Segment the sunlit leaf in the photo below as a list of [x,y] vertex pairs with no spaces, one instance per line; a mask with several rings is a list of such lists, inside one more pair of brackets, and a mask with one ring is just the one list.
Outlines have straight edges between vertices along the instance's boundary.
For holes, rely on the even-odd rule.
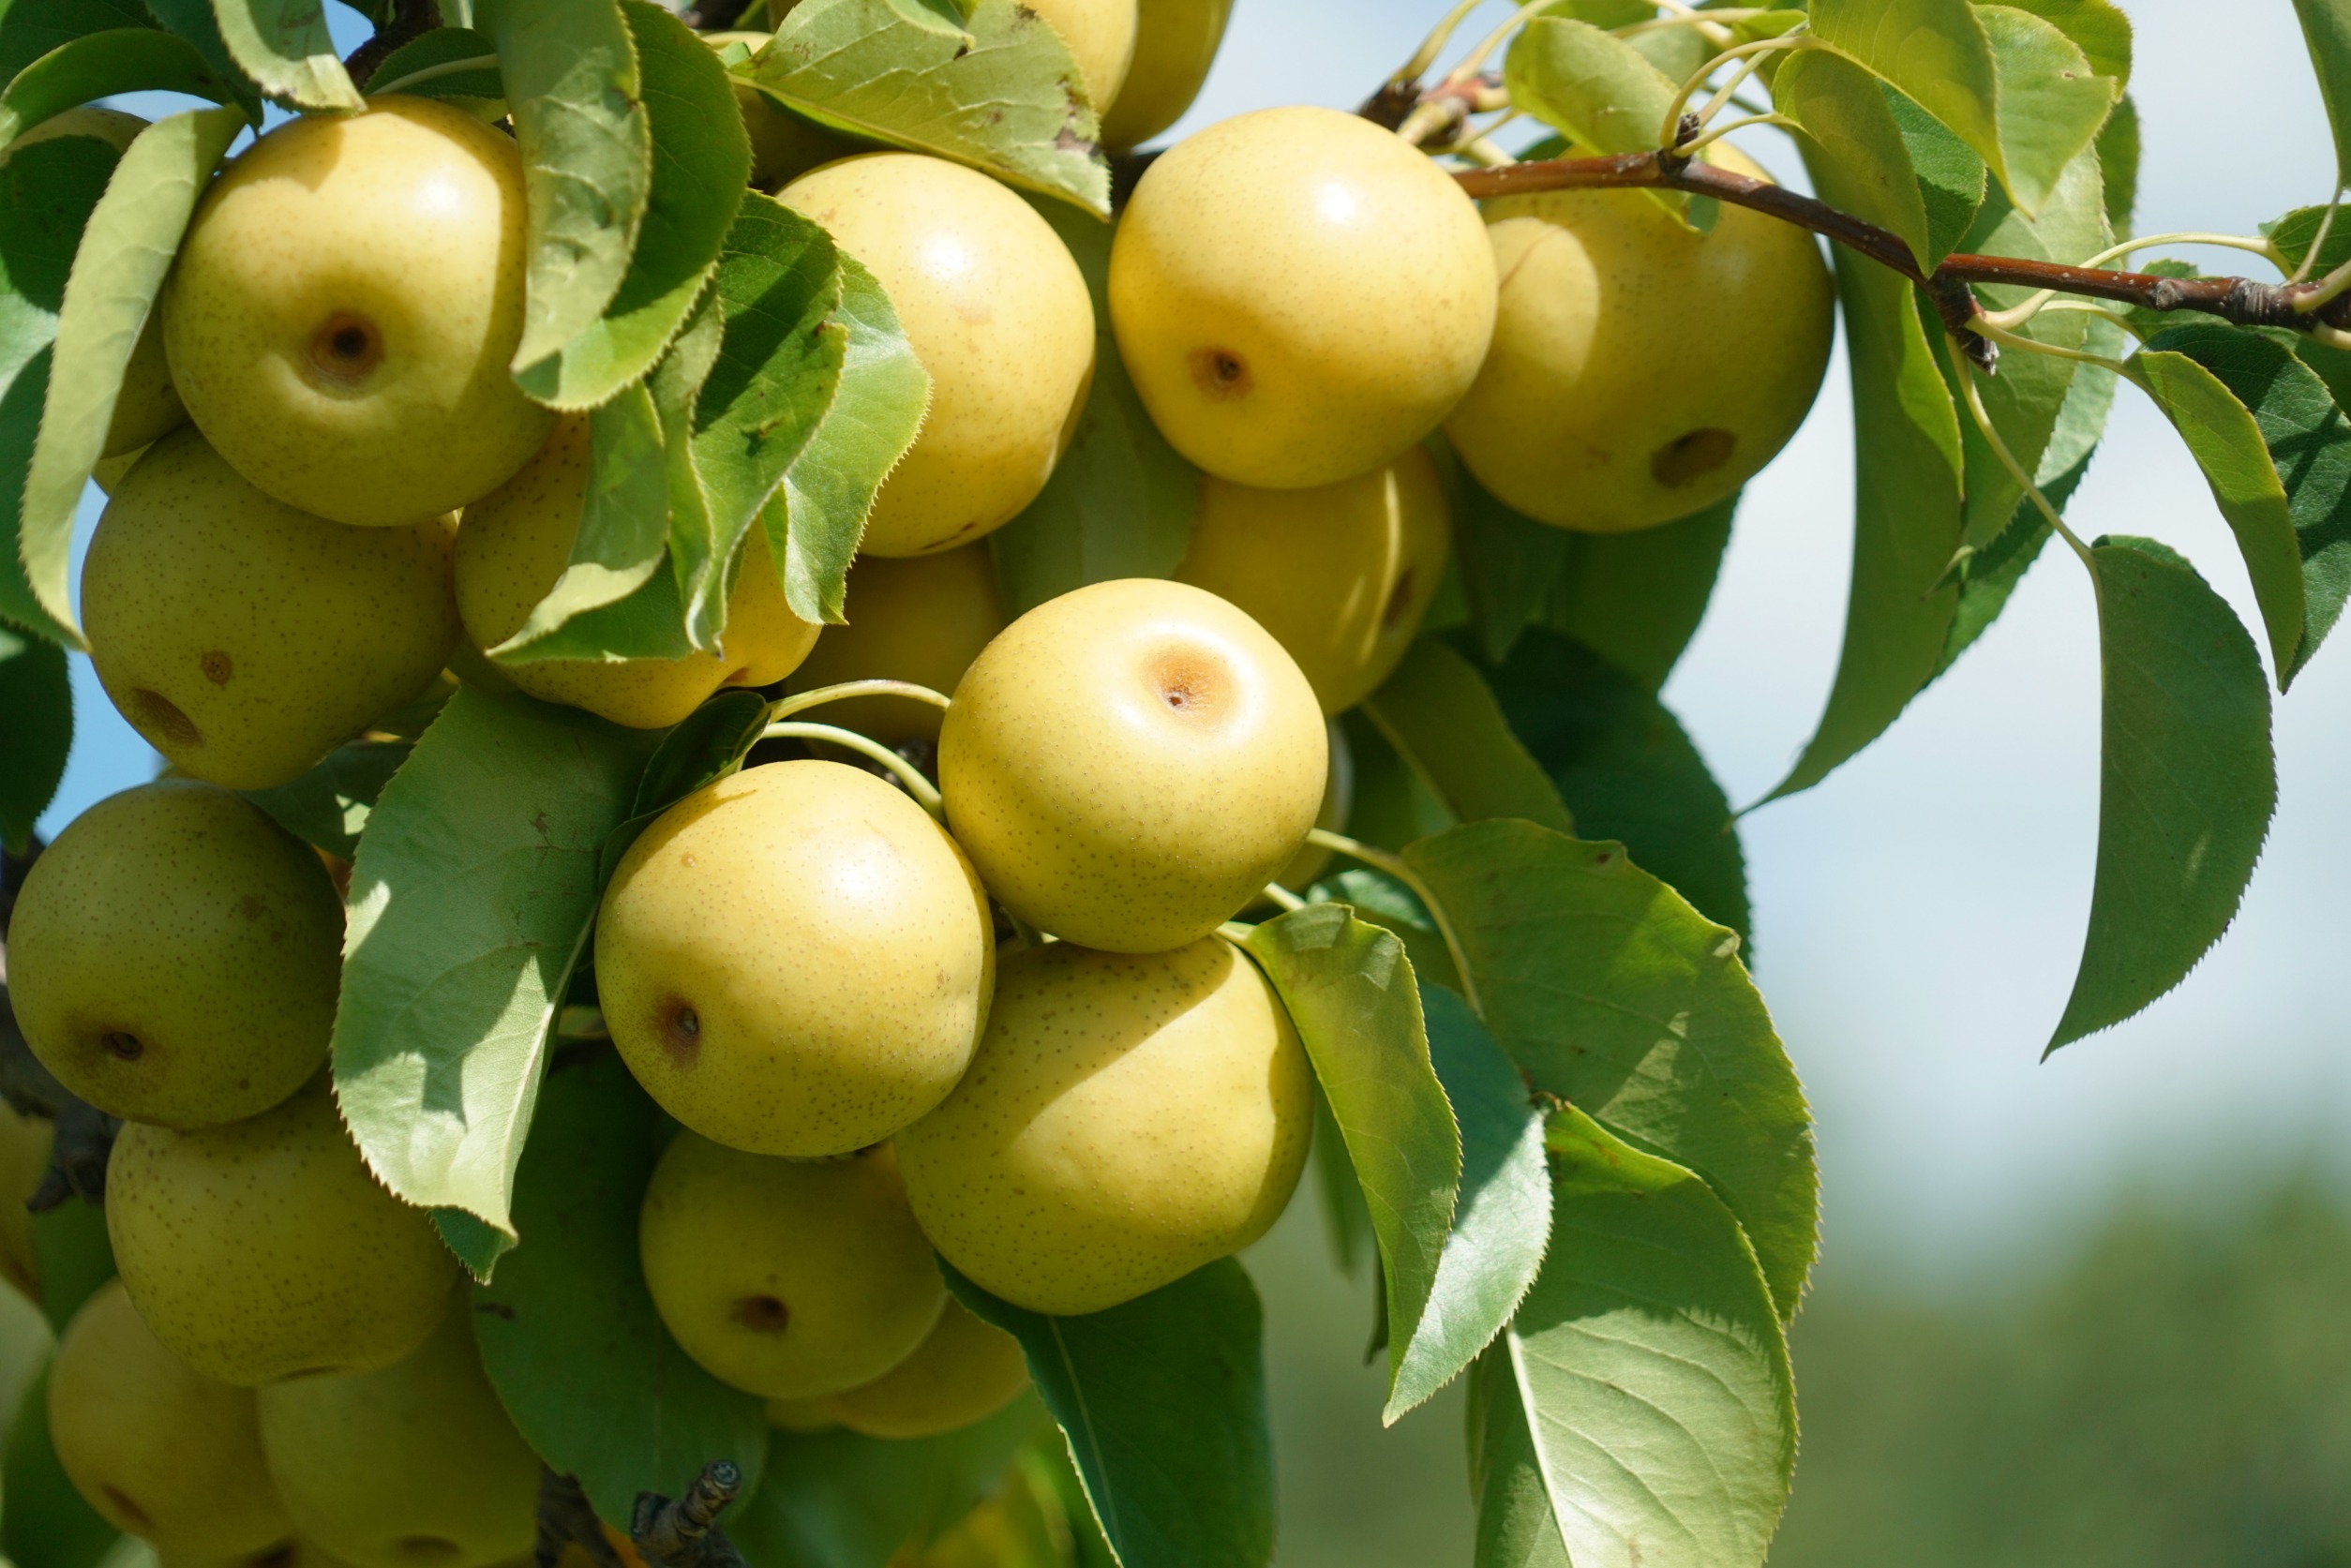
[[0,147],[64,111],[119,94],[150,90],[178,93],[229,104],[242,97],[242,86],[219,76],[188,41],[169,34],[143,27],[111,30],[80,37],[32,63],[0,93]]
[[1999,112],[2005,187],[2020,210],[2037,215],[2056,189],[2067,167],[2088,150],[2120,94],[2120,82],[2096,73],[2081,49],[2055,25],[2025,10],[2003,5],[1982,5],[1976,8],[1991,47],[1999,82]]
[[1419,638],[1389,679],[1363,704],[1365,713],[1460,821],[1513,816],[1564,832],[1574,832],[1574,823],[1556,788],[1513,730],[1477,668],[1439,639]]
[[356,111],[365,103],[345,71],[329,33],[323,6],[317,0],[213,0],[214,12],[221,36],[237,65],[271,97],[311,111]]
[[413,748],[409,740],[355,740],[337,749],[301,778],[273,789],[246,792],[247,798],[302,841],[349,862],[355,856],[360,837],[384,787]]

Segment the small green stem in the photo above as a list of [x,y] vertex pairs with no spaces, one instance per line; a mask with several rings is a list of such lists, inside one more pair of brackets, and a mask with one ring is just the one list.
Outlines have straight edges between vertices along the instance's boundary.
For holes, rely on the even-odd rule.
[[888,679],[863,679],[827,686],[782,697],[770,707],[769,718],[771,723],[829,703],[864,696],[891,695],[924,702],[944,710],[951,707],[950,698],[929,688],[913,683]]
[[1969,413],[1998,459],[2029,497],[2053,529],[2070,545],[2095,580],[2096,571],[2092,555],[2014,455],[1988,415],[1977,381],[1978,368],[1969,360],[1955,338],[1947,337],[1945,346]]
[[1482,0],[1460,0],[1430,33],[1415,54],[1390,79],[1391,84],[1400,88],[1417,82],[1432,66],[1462,22],[1482,4]]
[[467,72],[498,68],[499,61],[495,54],[451,61],[421,68],[386,84],[371,87],[367,96],[372,98],[401,92],[430,81]]
[[1765,112],[1710,127],[1698,137],[1682,144],[1677,151],[1686,156],[1693,155],[1712,142],[1739,130],[1761,125],[1768,125],[1789,128],[1799,128],[1794,121],[1779,113]]
[[2306,281],[2329,236],[2341,208],[2343,190],[2339,187],[2330,200],[2319,228],[2306,251],[2301,262],[2294,271],[2289,279],[2293,284]]
[[1237,946],[1245,945],[1256,929],[1253,924],[1237,920],[1230,920],[1220,926],[1215,934]]
[[1742,21],[1764,14],[1761,7],[1731,8],[1702,12],[1680,5],[1667,5],[1670,15],[1610,29],[1615,37],[1626,38],[1672,28],[1692,27],[1718,48],[1728,45],[1734,36],[1721,23]]
[[881,743],[859,733],[836,726],[812,723],[786,722],[769,724],[762,732],[762,739],[797,739],[819,740],[857,752],[886,767],[935,819],[944,822],[943,800],[937,789],[910,762]]
[[1486,61],[1514,31],[1557,3],[1557,0],[1528,0],[1509,19],[1485,37],[1464,59],[1448,72],[1445,79],[1449,82],[1458,82],[1476,76],[1483,68]]
[[[1989,318],[1979,317],[1970,322],[1970,330],[1979,336],[1996,343],[2017,350],[2096,366],[2118,374],[2125,372],[2122,363],[2092,352],[2071,349],[2029,338],[1992,323]],[[2105,312],[2097,312],[2119,321],[2120,318]]]
[[1268,883],[1262,890],[1262,896],[1287,911],[1294,911],[1307,907],[1307,901],[1278,883]]
[[1736,61],[1745,62],[1699,115],[1702,126],[1760,64],[1760,57],[1774,52],[1818,47],[1818,39],[1799,34],[1760,40],[1727,50],[1702,65],[1681,84],[1668,109],[1659,132],[1658,143],[1661,148],[1675,149],[1681,134],[1681,122],[1689,100],[1722,66]]
[[1461,984],[1463,993],[1474,1013],[1483,1020],[1485,1015],[1480,994],[1464,949],[1450,920],[1434,893],[1401,857],[1319,827],[1309,833],[1309,843],[1356,860],[1401,882],[1425,907],[1443,939]]

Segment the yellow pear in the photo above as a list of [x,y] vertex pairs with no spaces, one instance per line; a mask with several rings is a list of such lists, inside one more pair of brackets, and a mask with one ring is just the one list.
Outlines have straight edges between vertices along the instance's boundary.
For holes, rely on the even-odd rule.
[[869,555],[912,557],[968,544],[1007,522],[1036,497],[1059,461],[1090,381],[1096,338],[1091,303],[1076,262],[1048,224],[1024,200],[983,173],[942,159],[905,153],[875,153],[816,169],[783,188],[779,199],[823,225],[845,250],[872,270],[885,290],[932,384],[929,409],[921,432],[877,495],[861,546]]
[[866,771],[828,761],[786,761],[748,769],[709,785],[669,809],[639,837],[616,869],[601,905],[594,963],[604,1017],[629,1068],[666,1112],[696,1131],[735,1148],[801,1158],[845,1154],[885,1139],[937,1104],[963,1075],[984,1023],[994,970],[992,924],[983,891],[953,841],[909,798]]
[[[316,1544],[295,1536],[254,1552],[225,1556],[189,1553],[158,1548],[156,1555],[157,1568],[353,1568]],[[575,1568],[568,1561],[562,1568]]]
[[[732,87],[754,154],[750,185],[770,192],[815,167],[859,151],[857,144],[792,112],[751,84],[738,80]],[[715,51],[738,42],[756,54],[767,46],[773,35],[756,31],[720,31],[702,34],[703,40]]]
[[886,1144],[831,1160],[789,1160],[732,1150],[685,1130],[676,1137],[657,1166],[644,1200],[639,1234],[643,1273],[661,1317],[682,1349],[714,1377],[767,1399],[806,1398],[859,1386],[898,1365],[921,1345],[941,1315],[946,1293],[928,1243],[914,1220],[893,1155]]
[[1023,920],[1074,943],[1122,952],[1159,952],[1199,938],[1246,906],[1299,849],[1315,820],[1325,786],[1325,731],[1312,690],[1293,659],[1246,614],[1203,590],[1149,578],[1092,584],[1026,613],[989,645],[958,685],[940,737],[940,778],[951,827],[991,892]]
[[186,1133],[136,1124],[126,1127],[110,1157],[106,1207],[109,1234],[123,1280],[143,1319],[166,1345],[209,1377],[249,1387],[304,1375],[373,1370],[397,1362],[416,1349],[444,1316],[457,1270],[425,1210],[403,1204],[375,1179],[344,1128],[322,1077],[277,1108],[248,1121]]
[[[1334,832],[1344,832],[1353,805],[1355,771],[1352,751],[1342,725],[1335,719],[1325,722],[1329,759],[1325,795],[1314,826]],[[1332,852],[1310,842],[1299,850],[1276,879],[1283,888],[1302,893],[1324,874],[1332,859]]]
[[[762,522],[755,522],[741,548],[719,651],[671,659],[602,663],[586,660],[551,660],[493,666],[516,687],[533,696],[581,708],[631,728],[666,728],[679,723],[723,685],[770,685],[798,666],[816,641],[821,628],[794,615],[785,598]],[[468,637],[482,650],[496,648],[522,629],[533,609],[556,586],[570,560],[590,478],[591,447],[587,416],[568,416],[545,449],[501,488],[466,509],[456,546],[457,600]]]
[[140,1319],[120,1281],[105,1285],[79,1309],[60,1341],[47,1388],[49,1429],[56,1456],[77,1492],[111,1524],[172,1552],[229,1557],[263,1550],[287,1540],[292,1526],[263,1463],[253,1392],[202,1376],[165,1347]]
[[423,692],[440,672],[460,630],[452,587],[451,520],[446,515],[386,530],[344,528],[273,500],[240,477],[193,428],[160,440],[120,482],[96,530],[82,574],[82,612],[96,671],[115,705],[148,741],[186,773],[238,789],[270,788],[297,779],[335,748]]
[[78,816],[33,865],[15,909],[7,957],[10,999],[28,1044],[67,1088],[107,1113],[183,1127],[230,1123],[260,1113],[292,1095],[326,1059],[337,996],[343,928],[342,905],[319,858],[240,796],[189,780],[164,780],[113,795]]
[[840,1425],[832,1414],[829,1397],[818,1396],[807,1398],[769,1399],[765,1404],[769,1426],[779,1430],[803,1434],[811,1434],[833,1429]]
[[1221,43],[1231,13],[1232,0],[1139,0],[1137,32],[1132,62],[1121,93],[1103,119],[1101,140],[1106,146],[1122,150],[1138,145],[1175,125],[1197,96]]
[[[883,679],[912,682],[949,694],[980,652],[1006,625],[992,555],[983,544],[907,560],[861,556],[848,573],[845,625],[831,626],[786,685],[792,694],[855,680]],[[852,729],[891,745],[911,740],[936,740],[943,710],[918,700],[881,696],[850,699],[810,711],[807,718]]]
[[526,241],[523,161],[513,139],[451,104],[393,95],[352,115],[299,115],[259,139],[213,185],[193,218],[160,301],[171,376],[195,422],[233,467],[262,490],[307,512],[350,525],[401,526],[465,505],[502,484],[546,442],[554,415],[523,396],[508,368],[523,329]]
[[1497,278],[1475,207],[1455,181],[1420,151],[1361,117],[1316,107],[1244,113],[1195,134],[1153,161],[1123,213],[1111,253],[1108,303],[1122,359],[1161,432],[1197,467],[1241,484],[1286,489],[1331,484],[1393,461],[1437,426],[1475,381],[1494,326]]
[[1326,714],[1355,707],[1386,679],[1407,651],[1444,575],[1449,542],[1449,504],[1444,484],[1425,448],[1415,447],[1387,466],[1333,485],[1300,490],[1261,490],[1204,474],[1199,510],[1177,579],[1217,593],[1256,620],[1296,660]]
[[1230,944],[1213,936],[1171,952],[1123,957],[1057,942],[1005,960],[988,1032],[970,1075],[948,1101],[897,1141],[908,1193],[925,1234],[962,1273],[996,1295],[1037,1312],[1069,1316],[1101,1310],[1159,1288],[1259,1238],[1286,1206],[1307,1155],[1313,1117],[1310,1068],[1283,1008],[1261,973]]
[[1002,1410],[1030,1383],[1024,1352],[1014,1337],[980,1320],[951,1297],[932,1332],[910,1356],[878,1379],[834,1396],[828,1406],[841,1424],[868,1436],[899,1440],[930,1437],[972,1425]]
[[187,423],[188,415],[172,382],[165,354],[158,314],[150,312],[127,367],[103,449],[105,458],[131,455]]
[[[1690,515],[1727,498],[1774,456],[1803,421],[1818,390],[1832,345],[1834,290],[1810,233],[1762,214],[1726,204],[1709,231],[1691,231],[1644,192],[1565,191],[1496,200],[1486,206],[1492,249],[1505,284],[1492,350],[1476,382],[1445,426],[1455,451],[1484,486],[1513,508],[1553,526],[1603,534],[1649,528]],[[1728,171],[1760,178],[1764,172],[1736,149],[1716,142],[1706,157]]]
[[270,1473],[301,1533],[356,1568],[490,1568],[529,1552],[535,1539],[541,1462],[513,1426],[482,1367],[474,1338],[471,1301],[461,1296],[422,1346],[396,1365],[368,1372],[295,1379],[259,1390],[260,1430]]
[[42,1300],[30,1212],[25,1206],[50,1168],[53,1126],[49,1120],[18,1112],[0,1103],[0,1277],[36,1306]]
[[1138,48],[1138,0],[1025,0],[1027,8],[1049,23],[1067,47],[1076,64],[1088,98],[1098,113],[1107,114],[1120,97]]

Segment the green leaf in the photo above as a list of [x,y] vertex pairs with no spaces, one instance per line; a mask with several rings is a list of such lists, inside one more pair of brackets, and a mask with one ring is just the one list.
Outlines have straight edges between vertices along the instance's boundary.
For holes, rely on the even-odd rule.
[[41,1290],[41,1306],[53,1332],[60,1334],[92,1295],[117,1275],[103,1206],[71,1198],[58,1207],[31,1217],[32,1246]]
[[[1439,437],[1430,443],[1453,500],[1455,561],[1481,650],[1490,661],[1500,662],[1526,628],[1539,620],[1551,598],[1553,588],[1584,541],[1601,538],[1547,526],[1516,511],[1489,493],[1454,457]],[[1611,539],[1640,537],[1636,534],[1605,536]]]
[[718,359],[724,330],[723,318],[715,304],[705,301],[694,313],[647,382],[662,433],[670,574],[682,612],[682,634],[690,646],[707,653],[720,648],[735,564],[743,533],[722,526],[695,450],[693,435],[696,401]]
[[653,168],[651,123],[631,33],[616,0],[483,0],[477,25],[493,39],[526,172],[528,255],[525,329],[512,362],[517,375],[553,355],[597,324],[615,299],[629,271],[648,205]]
[[1227,1258],[1129,1303],[1086,1316],[1053,1319],[996,1300],[942,1263],[951,1291],[970,1311],[1020,1339],[1037,1389],[1065,1432],[1096,1518],[1123,1568],[1265,1568],[1272,1559],[1274,1529],[1271,1439],[1265,1411],[1261,1309],[1254,1287],[1239,1262]]
[[461,1208],[511,1236],[515,1168],[531,1125],[550,1030],[595,913],[601,846],[628,813],[652,738],[563,709],[464,688],[454,696],[382,794],[354,863],[333,1062],[340,1110],[372,1169],[397,1195],[419,1206]]
[[1610,535],[1575,535],[1566,566],[1553,585],[1544,622],[1552,629],[1577,638],[1653,691],[1661,687],[1700,623],[1716,579],[1739,498],[1735,495],[1700,513],[1660,527]]
[[216,109],[177,114],[146,127],[122,156],[82,233],[55,323],[51,370],[37,435],[26,470],[18,543],[26,578],[41,611],[72,647],[82,646],[67,584],[71,529],[82,492],[104,444],[124,373],[198,198],[229,142],[245,125],[236,110]]
[[2294,0],[2331,127],[2338,164],[2337,187],[2351,185],[2351,4],[2344,0]]
[[[495,63],[496,43],[490,37],[465,27],[442,26],[424,34],[400,46],[381,61],[365,85],[369,93],[396,91],[421,97],[463,98],[487,102],[503,102],[506,89]],[[487,66],[472,67],[472,61],[489,59]],[[462,71],[448,68],[462,63],[470,67]]]
[[2134,40],[2132,25],[2124,11],[2111,0],[2013,0],[2014,8],[2033,14],[2055,25],[2086,57],[2092,71],[2127,86],[2134,65]]
[[[1920,177],[1894,106],[1904,99],[1883,90],[1867,67],[1832,50],[1799,50],[1780,63],[1771,81],[1773,109],[1796,122],[1806,141],[1805,155],[1818,181],[1821,166],[1836,169],[1847,211],[1898,236],[1924,267],[1939,260],[1931,231],[1926,186]],[[1979,196],[1983,166],[1976,165]]]
[[608,836],[601,852],[600,886],[606,881],[641,831],[670,806],[707,784],[737,771],[767,724],[769,700],[756,691],[735,688],[720,690],[663,737],[640,777],[628,818]]
[[214,0],[214,12],[222,37],[236,64],[272,98],[310,111],[358,111],[365,101],[351,82],[335,50],[321,0]]
[[1415,642],[1393,675],[1363,706],[1367,716],[1460,821],[1519,817],[1565,833],[1574,831],[1573,820],[1554,786],[1506,722],[1494,695],[1475,666],[1441,641],[1426,636]]
[[1448,1325],[1426,1316],[1463,1174],[1462,1136],[1430,1058],[1418,988],[1401,941],[1388,932],[1357,919],[1343,903],[1313,903],[1257,926],[1245,945],[1278,990],[1310,1060],[1361,1187],[1379,1246],[1388,1333],[1389,1394],[1383,1418],[1388,1425],[1434,1394],[1484,1343],[1445,1366],[1442,1350],[1411,1351],[1424,1324],[1441,1339]]
[[1583,21],[1543,15],[1523,26],[1506,55],[1504,78],[1513,107],[1552,127],[1580,148],[1601,155],[1655,150],[1678,85],[1632,44]]
[[2094,889],[2082,963],[2050,1050],[2122,1022],[2179,983],[2228,927],[2253,872],[2277,799],[2269,696],[2257,651],[2233,612],[2182,558],[2153,541],[2112,537],[2093,547],[2103,659],[2101,814]]
[[1723,1568],[1761,1564],[1787,1497],[1797,1448],[1794,1389],[1782,1327],[1746,1237],[1716,1194],[1689,1172],[1625,1142],[1573,1107],[1561,1108],[1550,1124],[1555,1190],[1551,1252],[1506,1341],[1535,1455],[1569,1558],[1580,1564],[1638,1563],[1644,1568]]
[[978,0],[962,30],[888,0],[801,0],[754,63],[749,82],[798,113],[854,136],[966,162],[1023,187],[1068,200],[1107,217],[1110,193],[1107,164],[1098,152],[1099,116],[1086,101],[1072,57],[1049,24],[1018,0]]
[[837,387],[815,431],[786,470],[779,500],[761,514],[768,520],[771,559],[780,561],[786,601],[802,620],[838,624],[845,612],[846,574],[882,484],[918,435],[929,404],[930,380],[906,339],[896,313],[878,279],[856,258],[835,251],[841,293],[831,321],[846,331]]
[[1976,10],[1990,43],[1999,81],[1999,130],[2004,157],[2003,186],[2019,209],[2036,215],[2055,192],[2067,167],[2090,147],[2122,89],[2120,81],[2095,72],[2083,52],[2059,27],[2025,10],[2003,5],[1982,5]]
[[744,196],[752,164],[749,142],[726,71],[709,46],[669,13],[642,0],[621,0],[621,13],[634,41],[652,148],[651,172],[642,221],[625,276],[600,319],[544,359],[517,366],[516,381],[529,396],[550,407],[575,411],[603,404],[648,372],[681,328],[704,290]]
[[173,92],[230,104],[241,96],[239,88],[217,74],[188,41],[150,27],[113,29],[80,37],[32,63],[0,92],[0,148],[25,131],[69,109],[119,94],[150,90]]
[[[1850,376],[1856,448],[1855,543],[1845,634],[1837,672],[1819,724],[1790,772],[1765,799],[1776,799],[1809,788],[1883,733],[1939,667],[1956,602],[1955,590],[1938,587],[1962,538],[1962,451],[1958,414],[1938,362],[1939,350],[1920,321],[1909,284],[1877,264],[1834,246]],[[1821,197],[1836,206],[1849,205],[1851,183],[1836,166],[1806,159]]]
[[73,735],[72,700],[66,656],[59,645],[0,625],[0,714],[6,714],[9,743],[0,754],[0,842],[11,854],[22,854],[27,847],[38,817],[52,800],[62,779]]
[[1817,1247],[1817,1175],[1808,1113],[1793,1070],[1751,979],[1737,957],[1738,939],[1629,861],[1619,844],[1578,842],[1520,822],[1470,824],[1407,848],[1405,855],[1443,905],[1462,944],[1488,1026],[1538,1087],[1579,1106],[1619,1136],[1697,1172],[1714,1187],[1751,1236],[1782,1316],[1792,1314]]
[[76,38],[110,29],[148,26],[154,22],[138,0],[0,0],[0,83],[7,83],[34,60]]
[[[1524,1404],[1506,1347],[1498,1347],[1481,1357],[1473,1369],[1469,1400],[1472,1486],[1477,1510],[1474,1568],[1571,1568],[1534,1444]],[[1550,1191],[1549,1172],[1545,1172],[1545,1191]]]
[[[520,665],[551,658],[597,657],[613,650],[617,618],[605,618],[589,626],[579,623],[590,612],[628,600],[662,571],[667,556],[668,490],[661,422],[648,389],[631,386],[587,416],[591,468],[569,558],[562,574],[513,635],[487,652],[501,664]],[[670,638],[683,644],[672,585],[663,629]]]
[[68,1480],[52,1446],[46,1406],[50,1366],[46,1361],[24,1390],[9,1429],[0,1482],[7,1505],[0,1514],[0,1550],[13,1568],[96,1568],[123,1537],[84,1501]]
[[1509,661],[1487,675],[1505,719],[1573,811],[1582,835],[1623,842],[1635,863],[1675,889],[1701,914],[1747,938],[1750,921],[1744,859],[1729,802],[1683,728],[1651,693],[1571,639],[1540,630],[1523,640]]
[[1422,986],[1460,984],[1440,933],[1421,902],[1400,882],[1385,873],[1356,867],[1325,878],[1311,889],[1310,901],[1346,903],[1359,918],[1392,932],[1402,941]]
[[[2289,267],[2302,268],[2322,230],[2327,236],[2316,262],[2307,262],[2307,271],[2317,276],[2329,272],[2351,260],[2351,215],[2339,215],[2334,222],[2328,222],[2329,207],[2322,205],[2296,209],[2279,218],[2261,225],[2261,232],[2281,249]],[[2198,272],[2183,263],[2154,262],[2144,270],[2152,271],[2166,265],[2182,269],[2166,276],[2195,276]]]
[[412,753],[414,744],[407,740],[355,740],[338,748],[301,778],[273,789],[245,792],[247,798],[294,836],[347,862],[353,859],[367,822],[387,784]]
[[1959,247],[1984,204],[1988,190],[1987,168],[1974,152],[1913,100],[1882,82],[1879,93],[1899,129],[1926,218],[1928,245],[1920,257],[1922,267],[1937,266],[1952,250]]
[[1344,1136],[1318,1085],[1315,1097],[1316,1115],[1310,1160],[1313,1180],[1322,1200],[1333,1261],[1341,1273],[1353,1277],[1377,1247],[1367,1202],[1344,1142]]
[[804,1435],[777,1430],[771,1437],[768,1482],[748,1507],[730,1513],[724,1521],[731,1541],[759,1568],[887,1568],[913,1561],[910,1555],[956,1524],[996,1486],[1026,1441],[1052,1426],[1033,1396],[1025,1396],[1009,1408],[971,1426],[925,1440],[877,1440],[844,1430]]
[[1116,350],[1106,292],[1112,228],[1064,204],[1034,203],[1070,250],[1087,283],[1098,335],[1093,378],[1072,438],[1042,491],[1026,510],[990,537],[1007,614],[1015,617],[1040,604],[1091,583],[1131,577],[1169,577],[1181,566],[1199,505],[1200,474],[1169,444],[1148,415]]
[[540,1125],[525,1154],[515,1190],[514,1219],[528,1242],[501,1263],[494,1282],[476,1291],[476,1334],[486,1370],[521,1433],[558,1472],[577,1476],[601,1518],[624,1529],[640,1488],[681,1496],[705,1464],[723,1457],[741,1467],[746,1494],[760,1486],[768,1451],[763,1402],[717,1381],[677,1347],[659,1319],[639,1265],[636,1230],[644,1190],[667,1133],[666,1120],[609,1050],[547,1075]]
[[1992,48],[1976,8],[1964,0],[1814,0],[1809,8],[1811,34],[1845,52],[1913,99],[1954,132],[2004,179],[1998,113],[1999,81]]
[[144,12],[133,24],[154,24],[193,45],[219,80],[235,84],[239,103],[247,111],[247,119],[258,126],[262,120],[262,97],[259,90],[233,58],[220,29],[212,0],[145,0]]
[[1517,1068],[1457,993],[1441,986],[1421,988],[1431,1060],[1459,1119],[1462,1150],[1460,1194],[1450,1232],[1445,1242],[1427,1309],[1403,1355],[1386,1419],[1391,1422],[1412,1403],[1433,1394],[1476,1359],[1511,1320],[1536,1277],[1550,1235],[1551,1190],[1544,1146],[1543,1119]]
[[2133,232],[2140,169],[2142,142],[2140,122],[2134,100],[2126,95],[2119,99],[2093,145],[2101,165],[2109,231],[2125,234]]
[[[2244,473],[2251,452],[2219,450],[2222,440],[2240,441],[2243,427],[2226,408],[2205,413],[2196,405],[2216,400],[2214,388],[2178,401],[2157,397],[2181,429],[2242,545],[2269,629],[2281,691],[2304,667],[2339,618],[2351,585],[2351,426],[2326,381],[2280,338],[2211,321],[2190,321],[2166,328],[2132,365],[2156,354],[2184,356],[2209,374],[2250,417],[2287,510],[2293,535],[2293,575],[2301,588],[2298,596],[2277,580],[2288,567],[2275,531],[2276,514],[2257,473]],[[2186,373],[2166,361],[2145,373],[2168,386]],[[2299,599],[2299,620],[2283,625],[2271,618],[2273,601],[2283,614]]]

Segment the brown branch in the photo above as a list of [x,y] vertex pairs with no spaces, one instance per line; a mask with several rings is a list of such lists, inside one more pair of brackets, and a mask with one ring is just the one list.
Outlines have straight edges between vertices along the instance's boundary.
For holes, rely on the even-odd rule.
[[708,1464],[682,1498],[673,1501],[651,1492],[641,1492],[636,1500],[630,1534],[634,1545],[651,1568],[744,1568],[743,1558],[716,1526],[717,1516],[732,1502],[741,1487],[739,1467],[724,1459]]

